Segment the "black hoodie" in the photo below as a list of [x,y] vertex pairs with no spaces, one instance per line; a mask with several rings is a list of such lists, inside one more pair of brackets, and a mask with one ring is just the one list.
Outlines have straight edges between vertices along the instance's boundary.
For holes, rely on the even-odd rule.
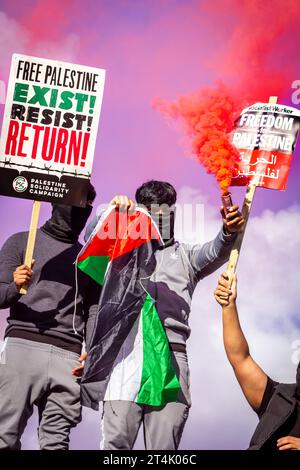
[[[17,233],[8,239],[0,252],[0,308],[9,308],[8,325],[4,336],[17,337],[50,344],[76,352],[80,352],[85,335],[88,343],[92,331],[94,318],[97,312],[100,289],[98,285],[78,270],[78,293],[75,303],[76,284],[75,267],[74,263],[82,245],[77,241],[79,234],[84,226],[91,211],[90,207],[78,210],[71,207],[54,205],[52,217],[37,233],[34,255],[35,262],[32,279],[27,294],[21,296],[18,291],[13,281],[13,271],[23,263],[27,242],[28,232]],[[73,326],[75,304],[76,302],[76,318]]]

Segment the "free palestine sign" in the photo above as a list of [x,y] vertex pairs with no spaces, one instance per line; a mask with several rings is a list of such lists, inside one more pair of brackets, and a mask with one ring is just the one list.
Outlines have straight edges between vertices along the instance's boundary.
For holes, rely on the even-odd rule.
[[88,186],[91,174],[105,81],[105,73],[102,69],[16,54],[12,58],[10,75],[0,143],[0,193],[4,195],[71,205],[85,206]]
[[300,111],[294,108],[278,104],[262,103],[257,103],[245,109],[244,109],[236,123],[235,128],[231,135],[231,140],[233,144],[239,151],[241,158],[238,166],[235,170],[231,183],[232,186],[237,185],[245,185],[254,184],[265,188],[281,190],[285,190],[300,123]]

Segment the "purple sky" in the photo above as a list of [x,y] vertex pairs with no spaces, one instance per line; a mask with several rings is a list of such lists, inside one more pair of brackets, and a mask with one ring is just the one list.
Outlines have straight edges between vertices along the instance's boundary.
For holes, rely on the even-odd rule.
[[[236,38],[241,37],[241,26],[269,47],[262,58],[259,49],[242,42],[246,58],[257,54],[258,63],[266,69],[278,74],[282,71],[283,92],[279,101],[291,105],[291,83],[300,77],[298,57],[300,38],[293,19],[298,18],[297,1],[288,1],[290,13],[287,22],[281,21],[283,2],[264,1],[266,8],[273,9],[273,16],[280,19],[268,24],[263,14],[255,11],[257,0],[242,8],[236,0],[215,0],[213,8],[210,1],[178,0],[151,0],[140,2],[132,0],[101,1],[57,0],[31,1],[0,0],[0,79],[7,83],[11,55],[16,52],[100,67],[107,70],[106,82],[94,163],[92,180],[98,193],[95,205],[110,200],[115,193],[133,196],[136,188],[144,180],[152,178],[168,180],[179,190],[182,202],[189,202],[186,188],[190,188],[198,194],[199,202],[205,202],[206,225],[205,232],[208,239],[217,229],[217,210],[219,206],[219,189],[212,176],[206,175],[203,169],[195,162],[182,142],[182,135],[169,125],[158,112],[152,109],[151,102],[156,97],[172,100],[221,80],[233,87],[239,70],[249,70],[249,80],[260,80],[261,76],[255,74],[255,63],[243,63],[243,50],[239,50]],[[206,308],[218,309],[211,299],[211,292],[216,282],[217,274],[212,279],[204,282],[197,292],[195,305],[203,307],[203,315],[195,308],[192,313],[198,319],[193,326],[197,331],[190,339],[191,369],[194,382],[194,403],[183,441],[184,448],[245,448],[255,422],[240,394],[225,359],[220,338],[214,344],[215,333]],[[300,163],[299,144],[293,162],[286,192],[258,189],[253,209],[253,227],[258,227],[259,235],[252,229],[253,239],[245,238],[245,252],[259,260],[259,249],[264,250],[268,247],[270,256],[275,256],[280,266],[269,272],[264,272],[261,266],[256,272],[279,279],[285,276],[282,242],[290,243],[294,250],[299,248],[299,230],[293,232],[300,202],[299,183]],[[285,347],[300,336],[296,307],[298,301],[297,290],[287,290],[288,295],[292,297],[285,313],[290,320],[289,327],[283,326],[277,318],[275,327],[269,316],[259,345],[265,340],[280,342],[279,352],[285,351],[288,370],[285,380],[293,380],[290,351]],[[3,222],[0,237],[1,245],[11,233],[28,229],[32,203],[28,200],[0,197],[0,215]],[[84,422],[75,432],[73,447],[81,448],[97,447],[97,417],[89,413]],[[299,280],[299,268],[289,256],[285,266],[291,273],[292,279]],[[27,447],[33,446],[35,430],[33,423],[25,433],[24,442]],[[254,341],[260,334],[261,323],[251,320],[249,329]],[[272,291],[265,291],[264,305],[272,306],[274,301]],[[244,255],[241,277],[247,283],[248,260]],[[41,223],[50,213],[50,204],[42,203]],[[244,189],[233,189],[233,195],[238,202],[242,202]],[[215,374],[209,373],[207,365],[213,360],[218,361]],[[275,220],[284,226],[285,233],[275,236],[277,225],[273,226]],[[235,57],[231,75],[227,56],[234,50]],[[267,366],[275,370],[278,358],[274,357],[273,362],[265,359]],[[5,322],[2,314],[0,321],[0,328],[3,333]],[[198,332],[203,342],[198,351]],[[0,105],[0,117],[2,122],[3,105]],[[208,344],[206,337],[211,334],[212,341]],[[230,410],[231,406],[239,407],[240,411]],[[257,347],[258,353],[263,353],[263,348]],[[227,386],[223,386],[222,380],[228,380]],[[271,209],[272,221],[268,216]]]

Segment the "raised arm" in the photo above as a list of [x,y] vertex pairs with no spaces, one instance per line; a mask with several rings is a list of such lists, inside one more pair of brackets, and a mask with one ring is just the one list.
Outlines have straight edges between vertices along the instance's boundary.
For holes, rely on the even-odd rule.
[[235,205],[230,208],[230,211],[225,218],[223,210],[221,208],[221,212],[223,219],[223,224],[222,228],[215,239],[203,245],[196,245],[190,250],[189,255],[190,262],[198,280],[203,278],[215,271],[225,263],[229,258],[232,247],[238,232],[243,228],[245,220],[239,211],[239,207]]
[[229,280],[227,274],[223,273],[219,280],[218,286],[214,293],[216,300],[222,307],[223,329],[223,337],[225,349],[228,359],[233,368],[235,374],[238,381],[247,400],[251,406],[256,412],[259,410],[267,383],[267,376],[265,373],[253,359],[250,353],[249,347],[240,325],[236,304],[237,290],[237,281],[235,276],[231,290],[229,287]]
[[189,252],[189,257],[191,265],[198,279],[202,279],[215,271],[223,265],[228,260],[236,235],[234,234],[226,234],[224,228],[222,228],[215,238],[215,239],[202,245],[195,245]]

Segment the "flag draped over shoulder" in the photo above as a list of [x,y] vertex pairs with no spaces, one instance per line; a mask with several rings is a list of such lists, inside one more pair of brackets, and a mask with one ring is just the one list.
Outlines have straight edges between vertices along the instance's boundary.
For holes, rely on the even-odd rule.
[[174,370],[167,337],[155,306],[155,300],[149,294],[147,288],[148,282],[156,267],[155,251],[163,245],[158,229],[148,213],[141,208],[129,215],[111,208],[103,214],[89,240],[78,256],[77,266],[103,286],[99,305],[99,309],[81,384],[82,401],[84,405],[97,409],[99,401],[116,400],[125,400],[155,406],[161,406],[170,401],[176,401],[180,385]]

